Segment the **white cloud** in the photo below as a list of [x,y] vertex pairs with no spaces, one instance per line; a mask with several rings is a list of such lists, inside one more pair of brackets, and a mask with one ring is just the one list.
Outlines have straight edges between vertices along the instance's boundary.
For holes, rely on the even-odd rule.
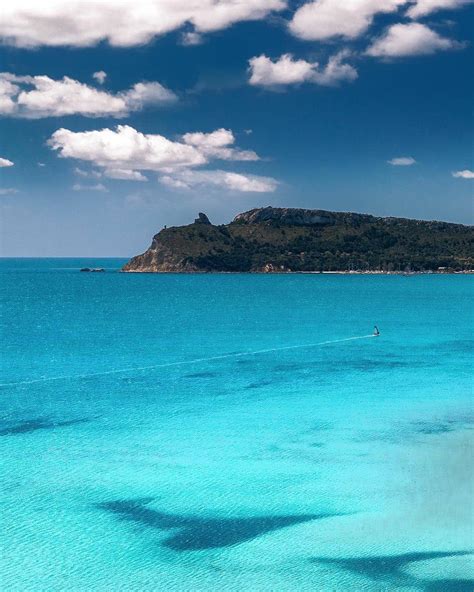
[[19,93],[18,87],[8,80],[6,79],[0,73],[0,113],[5,115],[12,114],[16,110],[17,106],[14,99]]
[[390,164],[394,166],[410,166],[416,163],[416,160],[412,157],[395,157],[390,160],[386,161]]
[[88,161],[107,170],[125,169],[130,171],[139,170],[146,170],[159,171],[199,165],[207,163],[207,158],[196,148],[181,142],[175,142],[157,134],[143,134],[129,126],[120,125],[114,130],[106,129],[83,132],[75,132],[62,128],[56,131],[51,137],[48,143],[53,149],[58,151],[61,157]]
[[456,178],[469,179],[474,179],[474,171],[467,169],[459,171],[457,171],[452,173],[452,176]]
[[392,26],[365,51],[367,55],[375,57],[402,57],[416,55],[429,55],[439,51],[461,48],[460,42],[443,37],[423,24],[417,23],[409,23],[407,24],[396,24]]
[[191,185],[188,183],[175,177],[173,177],[168,175],[164,175],[160,177],[160,182],[169,187],[176,189],[190,189]]
[[100,178],[102,177],[102,173],[98,171],[92,170],[87,171],[77,167],[74,168],[74,173],[79,176],[86,178]]
[[439,10],[451,9],[452,10],[457,9],[472,3],[473,0],[418,0],[407,10],[407,15],[412,18],[420,18]]
[[78,114],[90,117],[109,116],[120,118],[126,116],[131,112],[140,110],[149,105],[158,105],[172,102],[177,99],[176,95],[157,82],[137,83],[128,90],[114,94],[103,91],[67,77],[57,80],[52,79],[47,76],[18,76],[7,73],[0,73],[0,114],[17,117],[32,118],[37,118]]
[[249,60],[250,71],[251,75],[249,81],[250,85],[266,86],[285,85],[301,83],[310,80],[318,63],[311,63],[301,59],[296,61],[290,54],[284,54],[275,62],[266,56],[262,55],[254,57]]
[[92,185],[88,185],[74,184],[72,188],[75,191],[91,191],[104,192],[108,192],[108,190],[103,184],[99,183],[98,184]]
[[19,191],[17,189],[13,188],[0,188],[0,196],[4,195],[8,195],[17,194]]
[[349,56],[350,52],[343,50],[330,57],[325,67],[321,70],[315,70],[312,82],[325,86],[333,86],[345,81],[349,82],[357,79],[358,74],[355,68],[347,63],[343,63],[343,60]]
[[144,182],[148,181],[147,177],[138,171],[134,171],[129,169],[107,169],[104,173],[105,176],[109,178],[123,180],[139,181]]
[[224,160],[256,161],[260,159],[254,151],[236,149],[231,147],[235,142],[235,138],[231,130],[221,128],[213,132],[208,133],[197,132],[184,134],[182,138],[185,144],[196,147],[202,154],[208,158],[216,158]]
[[135,84],[131,89],[122,94],[130,111],[138,111],[148,105],[156,105],[162,103],[167,103],[176,101],[177,99],[176,95],[171,91],[167,89],[158,82],[146,82]]
[[0,168],[9,167],[14,166],[14,163],[11,161],[7,159],[3,158],[0,157]]
[[296,11],[290,23],[290,30],[295,36],[307,40],[325,40],[339,36],[351,39],[358,37],[367,30],[378,13],[387,13],[396,12],[400,6],[406,4],[408,0],[315,0],[305,4]]
[[67,0],[50,0],[46,1],[30,0],[17,0],[3,5],[0,25],[0,38],[6,44],[28,48],[42,46],[91,46],[106,40],[112,45],[126,47],[146,44],[155,37],[179,29],[188,23],[199,33],[222,30],[238,22],[263,19],[272,12],[286,8],[286,0],[133,0]]
[[[56,131],[48,141],[48,145],[63,158],[71,158],[91,163],[100,170],[85,171],[79,168],[75,168],[75,173],[83,177],[91,177],[102,176],[117,179],[140,181],[147,181],[142,171],[153,171],[159,173],[161,182],[173,187],[188,188],[200,185],[217,186],[231,190],[247,192],[274,191],[277,185],[276,180],[270,178],[218,170],[194,170],[200,166],[206,164],[213,160],[238,161],[254,161],[260,159],[254,151],[246,151],[233,147],[235,140],[233,132],[222,128],[210,133],[197,132],[184,134],[177,142],[157,134],[144,134],[129,126],[118,125],[116,129],[106,129],[83,132],[75,132],[62,128]],[[81,191],[86,188],[78,184]]]
[[94,72],[92,76],[98,83],[102,85],[105,81],[107,77],[107,73],[104,71],[96,71],[98,72]]
[[219,187],[230,191],[247,192],[272,192],[276,190],[278,183],[274,178],[254,175],[249,175],[219,170],[186,170],[173,175],[166,175],[160,178],[161,182],[168,186],[179,189],[190,189],[196,186],[202,185]]
[[194,32],[184,32],[181,37],[181,41],[182,45],[187,46],[194,46],[199,45],[203,43],[203,38],[201,34]]
[[333,86],[343,81],[354,81],[358,75],[356,69],[343,61],[351,54],[344,50],[330,57],[325,67],[321,69],[317,62],[310,62],[300,59],[294,59],[291,54],[284,54],[275,61],[263,55],[249,59],[250,75],[249,84],[256,86],[273,87],[304,83],[305,82],[326,86]]

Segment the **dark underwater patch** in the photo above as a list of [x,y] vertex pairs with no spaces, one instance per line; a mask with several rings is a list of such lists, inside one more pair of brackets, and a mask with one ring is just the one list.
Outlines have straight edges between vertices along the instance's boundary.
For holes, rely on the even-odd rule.
[[275,372],[288,372],[298,370],[306,369],[312,366],[311,364],[305,363],[292,363],[288,362],[290,363],[280,363],[273,366],[272,370]]
[[0,429],[0,436],[15,435],[30,433],[40,430],[45,430],[54,429],[60,427],[67,427],[91,421],[90,418],[83,418],[61,421],[55,421],[44,418],[33,418],[35,419],[26,420],[15,425]]
[[312,434],[317,432],[326,431],[332,429],[333,429],[333,425],[328,422],[320,421],[312,424],[304,433],[307,434]]
[[395,428],[377,431],[364,430],[350,440],[357,443],[373,442],[377,441],[392,444],[403,444],[407,443],[420,442],[420,437],[427,436],[434,436],[472,428],[471,427],[474,422],[474,417],[468,414],[451,417],[447,417],[437,420],[422,420],[412,421],[408,423],[402,423]]
[[463,556],[470,555],[472,551],[434,552],[416,552],[397,555],[375,556],[356,558],[329,558],[319,557],[311,558],[311,562],[331,565],[381,583],[387,591],[405,586],[416,586],[426,591],[433,592],[455,592],[468,590],[472,591],[472,580],[471,588],[441,587],[447,583],[453,586],[459,584],[464,585],[467,581],[445,580],[441,581],[422,579],[407,573],[403,570],[411,563],[449,557]]
[[351,371],[360,372],[372,372],[387,371],[401,369],[410,369],[416,367],[425,367],[430,365],[426,361],[416,360],[407,360],[394,355],[373,358],[364,357],[347,359],[346,357],[328,359],[320,358],[305,362],[298,362],[278,363],[271,368],[274,373],[291,373],[293,378],[297,373],[306,373],[310,371],[316,375],[327,378],[330,375],[335,375],[346,374]]
[[266,380],[261,380],[253,382],[245,386],[246,389],[251,389],[249,390],[262,388],[276,383],[276,381]]
[[456,424],[445,422],[439,422],[417,421],[418,422],[413,422],[414,430],[416,433],[428,435],[433,435],[455,431],[457,428]]
[[404,368],[411,368],[415,366],[419,367],[420,363],[414,364],[415,363],[391,359],[383,359],[379,360],[373,359],[361,359],[359,360],[354,360],[350,362],[345,362],[345,368],[360,371],[373,371],[388,370]]
[[471,415],[460,415],[456,417],[448,417],[438,421],[428,421],[422,420],[411,422],[412,429],[415,433],[427,435],[434,435],[451,432],[468,428],[473,423],[474,419]]
[[462,340],[449,340],[441,342],[435,345],[434,349],[441,351],[461,353],[470,354],[474,351],[474,340],[470,339],[464,339]]
[[133,500],[120,500],[102,503],[98,507],[114,514],[123,520],[129,520],[147,527],[159,530],[177,530],[160,544],[176,551],[194,551],[234,546],[273,531],[292,526],[300,523],[332,517],[340,514],[328,513],[305,515],[266,516],[247,518],[203,518],[166,513],[145,507],[154,498],[145,498]]
[[192,379],[199,378],[209,378],[216,377],[218,373],[208,371],[204,371],[202,372],[198,372],[186,374],[182,377],[184,378],[188,378]]
[[424,592],[472,592],[474,589],[474,579],[467,580],[438,580],[427,583],[424,588]]
[[127,384],[138,383],[143,383],[150,382],[150,377],[145,375],[142,375],[138,376],[131,376],[123,377],[119,380]]
[[446,424],[455,426],[459,429],[460,428],[468,428],[474,424],[474,415],[470,413],[465,414],[456,416],[446,419]]

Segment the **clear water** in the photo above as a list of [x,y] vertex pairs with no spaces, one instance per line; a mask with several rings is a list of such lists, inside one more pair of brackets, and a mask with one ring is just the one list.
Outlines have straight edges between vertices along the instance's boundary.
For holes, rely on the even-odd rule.
[[[473,590],[473,519],[472,278],[467,276],[171,275],[118,274],[119,260],[1,260],[2,319],[1,451],[2,549],[0,556],[2,590],[195,591],[446,591]],[[82,266],[107,266],[106,274],[78,273]],[[368,335],[376,323],[382,332],[380,338],[343,339]]]

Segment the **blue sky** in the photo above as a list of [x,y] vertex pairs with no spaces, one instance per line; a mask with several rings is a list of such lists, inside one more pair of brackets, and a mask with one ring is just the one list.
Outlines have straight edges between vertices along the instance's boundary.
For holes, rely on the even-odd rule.
[[0,24],[0,164],[1,256],[130,256],[147,248],[152,235],[164,225],[189,223],[202,210],[216,223],[227,222],[238,212],[265,205],[316,208],[473,223],[472,29],[474,6],[466,0],[373,0],[286,2],[282,0],[146,0],[19,1],[7,10]]

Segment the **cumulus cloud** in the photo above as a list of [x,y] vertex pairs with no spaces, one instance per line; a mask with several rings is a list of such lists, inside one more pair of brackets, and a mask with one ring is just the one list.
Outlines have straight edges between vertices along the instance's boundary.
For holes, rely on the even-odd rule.
[[108,192],[108,190],[103,184],[99,183],[98,184],[92,185],[88,185],[74,184],[72,188],[75,191],[89,191],[104,192]]
[[410,166],[416,163],[416,160],[412,157],[395,157],[390,160],[386,161],[391,165],[396,166]]
[[379,13],[387,13],[396,12],[400,6],[406,4],[408,0],[315,0],[305,4],[296,11],[289,25],[291,31],[295,36],[307,40],[326,40],[338,36],[351,39],[356,38],[363,34],[371,25],[375,16]]
[[313,77],[313,82],[320,85],[327,86],[333,86],[338,84],[341,82],[347,82],[354,81],[358,76],[357,70],[349,64],[343,62],[351,53],[347,51],[343,50],[330,57],[325,67],[321,70],[316,70]]
[[122,94],[130,111],[136,111],[141,109],[148,105],[156,105],[156,104],[173,102],[177,100],[176,95],[171,91],[167,89],[158,82],[145,82],[135,84],[131,89]]
[[0,114],[8,115],[13,113],[16,110],[17,106],[14,98],[18,96],[19,92],[18,86],[6,79],[4,74],[0,74]]
[[295,84],[304,82],[310,80],[318,63],[311,63],[301,59],[296,60],[289,54],[284,54],[278,60],[274,61],[264,55],[251,58],[249,62],[251,76],[249,81],[250,85],[266,86]]
[[420,18],[439,10],[445,10],[449,9],[452,10],[457,9],[472,3],[474,0],[418,0],[407,10],[407,15],[412,18]]
[[167,186],[179,189],[190,189],[196,186],[203,185],[220,187],[231,191],[246,192],[274,192],[279,183],[273,178],[254,175],[249,175],[219,170],[186,170],[173,175],[166,175],[161,177],[160,181]]
[[74,169],[74,173],[79,176],[86,178],[98,178],[102,177],[102,172],[93,170],[86,170],[82,169],[79,167],[75,167]]
[[442,51],[460,48],[462,46],[459,42],[443,37],[425,25],[418,23],[409,23],[407,24],[396,24],[392,26],[366,50],[366,54],[370,56],[383,58],[398,57],[403,57],[415,55],[429,55],[438,51]]
[[5,158],[1,158],[0,156],[0,168],[9,167],[14,166],[14,163],[11,161]]
[[469,179],[474,179],[474,171],[467,169],[458,171],[452,173],[452,176],[456,178]]
[[187,46],[194,46],[199,45],[203,43],[203,38],[201,34],[191,31],[192,32],[187,32],[183,33],[181,37],[181,41],[182,45]]
[[196,32],[203,33],[222,30],[238,22],[263,19],[272,12],[284,10],[287,4],[286,0],[133,0],[67,0],[49,0],[45,2],[34,0],[18,0],[3,5],[0,26],[0,39],[6,44],[29,48],[41,46],[92,46],[104,40],[115,46],[129,47],[146,44],[156,37],[181,28],[186,24],[191,25]]
[[358,76],[356,68],[342,61],[351,54],[344,50],[330,57],[324,69],[320,67],[318,62],[309,62],[302,59],[294,59],[291,54],[285,54],[274,61],[264,55],[254,57],[249,60],[250,79],[249,84],[256,86],[270,87],[285,86],[304,83],[311,83],[326,86],[333,86],[345,81],[354,81]]
[[102,85],[105,81],[107,77],[107,76],[106,72],[102,71],[96,71],[98,72],[94,72],[92,76],[98,83]]
[[148,181],[147,177],[139,172],[128,169],[114,168],[116,169],[106,169],[105,171],[91,170],[85,170],[75,166],[74,171],[75,174],[84,178],[94,178],[96,179],[104,177],[123,180],[142,181]]
[[147,177],[138,171],[134,171],[129,169],[108,169],[105,171],[105,175],[109,178],[123,180],[139,181],[144,182],[148,181]]
[[140,181],[147,181],[142,171],[153,171],[159,174],[163,183],[173,187],[188,188],[204,184],[218,186],[237,191],[255,192],[274,191],[278,183],[273,179],[218,170],[194,170],[199,166],[207,164],[213,160],[238,161],[255,161],[260,159],[255,152],[243,150],[233,147],[236,139],[231,131],[222,128],[209,133],[197,132],[184,134],[177,140],[171,140],[159,134],[144,134],[129,126],[118,125],[116,129],[106,129],[83,132],[75,132],[62,128],[56,131],[48,141],[48,145],[62,157],[88,162],[100,170],[89,172],[76,167],[75,172],[84,177],[102,176],[117,179]]
[[207,158],[217,158],[223,160],[255,161],[260,159],[254,151],[246,150],[241,150],[231,147],[235,142],[235,138],[231,130],[221,128],[213,132],[208,133],[197,132],[184,134],[182,138],[185,144],[196,147]]
[[7,73],[0,73],[0,114],[33,119],[37,118],[78,114],[90,117],[109,116],[120,118],[127,116],[130,112],[142,110],[145,106],[166,104],[177,100],[176,95],[157,82],[145,82],[136,84],[128,90],[114,94],[92,87],[66,76],[58,81],[46,76],[19,76]]
[[75,132],[62,128],[53,133],[48,143],[53,149],[58,151],[61,157],[88,161],[107,170],[125,169],[130,171],[137,170],[145,170],[158,171],[194,166],[207,163],[207,159],[198,149],[183,142],[175,142],[157,134],[143,134],[129,126],[120,125],[114,130],[108,128],[84,132]]

